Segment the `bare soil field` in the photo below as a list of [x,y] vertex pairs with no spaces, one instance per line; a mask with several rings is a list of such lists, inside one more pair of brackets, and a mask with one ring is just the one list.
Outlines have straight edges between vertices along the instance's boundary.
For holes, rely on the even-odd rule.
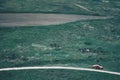
[[111,17],[97,16],[92,16],[80,15],[64,14],[43,14],[39,13],[41,14],[26,13],[21,13],[17,14],[19,13],[13,14],[15,13],[11,13],[7,14],[0,14],[0,26],[10,26],[8,27],[13,26],[35,26],[46,25],[50,25],[61,24],[71,22],[82,20],[88,20],[103,19],[107,19]]

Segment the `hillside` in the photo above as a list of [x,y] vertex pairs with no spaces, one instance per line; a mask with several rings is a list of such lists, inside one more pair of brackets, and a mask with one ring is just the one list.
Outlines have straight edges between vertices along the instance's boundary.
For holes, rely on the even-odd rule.
[[0,0],[0,12],[28,12],[37,13],[35,12],[40,13],[38,12],[45,13],[61,13],[76,14],[97,15],[119,15],[120,9],[120,1],[118,0],[49,0],[51,1],[45,0]]
[[[101,17],[102,16],[108,17],[107,16],[113,17],[112,18],[96,20],[80,20],[63,24],[38,26],[13,26],[15,27],[11,26],[3,27],[5,26],[0,26],[0,68],[16,67],[31,66],[71,66],[76,67],[91,68],[91,66],[95,64],[99,64],[103,66],[104,70],[111,71],[120,72],[120,15],[119,17],[120,10],[120,1],[118,0],[0,0],[0,13],[2,14],[11,13],[11,14],[18,13],[35,13],[40,14],[38,13],[49,14],[75,14],[80,15],[97,16]],[[120,76],[108,74],[93,72],[84,71],[62,70],[26,70],[22,71],[12,71],[0,72],[0,80],[81,80],[102,80],[100,79],[107,80],[120,80]],[[4,18],[2,17],[1,17],[0,19],[1,23]]]

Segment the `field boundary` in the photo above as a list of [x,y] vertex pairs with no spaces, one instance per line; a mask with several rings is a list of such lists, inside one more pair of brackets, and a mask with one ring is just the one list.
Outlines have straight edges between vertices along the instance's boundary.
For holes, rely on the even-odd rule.
[[32,66],[30,67],[20,67],[6,68],[2,68],[1,67],[0,72],[3,71],[9,71],[22,70],[30,70],[43,69],[57,69],[70,70],[78,70],[85,71],[98,72],[105,73],[109,74],[120,75],[120,72],[107,71],[103,70],[91,69],[87,68],[73,67],[69,67],[55,66]]

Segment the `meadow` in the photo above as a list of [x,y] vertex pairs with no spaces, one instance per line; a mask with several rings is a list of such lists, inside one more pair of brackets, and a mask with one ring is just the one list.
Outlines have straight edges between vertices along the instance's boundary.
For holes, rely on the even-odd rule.
[[120,28],[118,27],[117,26],[116,22],[113,22],[113,18],[112,20],[101,20],[95,21],[97,20],[87,21],[81,21],[58,25],[43,26],[35,27],[1,27],[0,30],[1,39],[0,40],[0,50],[1,54],[0,59],[0,67],[8,67],[21,66],[50,65],[72,66],[76,66],[85,67],[91,68],[91,65],[96,64],[100,64],[104,66],[106,70],[120,71],[119,65],[120,61],[120,57],[119,53],[120,49],[119,38],[120,33],[119,32]]
[[[120,1],[118,0],[62,0],[0,0],[0,13],[36,13],[46,13],[73,14],[86,15],[111,16],[114,18],[103,20],[89,20],[77,21],[64,24],[55,25],[41,26],[26,26],[21,27],[17,26],[15,27],[11,26],[7,27],[0,26],[0,68],[14,67],[31,66],[71,66],[76,67],[91,68],[91,66],[95,64],[99,64],[103,66],[104,70],[120,72],[120,22],[120,15],[119,17],[120,9]],[[0,80],[56,80],[109,80],[120,80],[120,76],[108,74],[93,72],[82,71],[64,70],[26,70],[22,71],[12,71],[0,72]]]
[[120,6],[120,1],[118,0],[49,0],[51,1],[45,0],[0,0],[0,11],[1,13],[5,13],[6,11],[6,13],[10,12],[15,13],[59,13],[64,14],[62,13],[67,14],[76,14],[93,15],[119,15],[120,9],[119,10]]

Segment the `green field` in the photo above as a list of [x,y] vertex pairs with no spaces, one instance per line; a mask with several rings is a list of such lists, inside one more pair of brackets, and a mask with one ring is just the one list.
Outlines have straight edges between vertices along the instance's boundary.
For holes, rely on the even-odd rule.
[[[50,65],[61,65],[72,66],[89,67],[94,64],[98,64],[98,63],[104,66],[106,70],[120,71],[120,68],[117,66],[120,66],[120,54],[119,56],[120,48],[120,42],[119,38],[120,39],[119,35],[120,35],[119,31],[120,29],[114,21],[117,21],[115,20],[100,20],[96,21],[81,21],[60,25],[51,26],[31,27],[18,27],[6,28],[4,27],[0,28],[0,38],[1,36],[0,43],[0,49],[1,53],[0,62],[0,67],[6,67],[21,66]],[[87,52],[86,49],[90,49]],[[115,64],[113,65],[110,64]]]
[[100,73],[92,72],[80,71],[64,70],[28,70],[26,71],[14,71],[4,72],[0,72],[0,79],[3,80],[102,80],[100,79],[107,80],[119,80],[120,78],[120,76],[108,74]]
[[[0,0],[0,13],[51,13],[68,14],[91,15],[100,15],[111,16],[114,18],[103,20],[89,20],[79,21],[63,24],[57,25],[39,26],[11,27],[13,26],[6,27],[0,26],[0,68],[14,67],[31,66],[71,66],[76,67],[91,68],[91,66],[95,64],[99,64],[103,66],[104,70],[120,72],[120,22],[120,15],[119,17],[120,9],[120,1],[118,0]],[[27,70],[23,71],[16,71],[0,72],[0,80],[102,80],[120,80],[120,76],[119,76],[108,74],[93,72],[82,71],[64,70]],[[77,4],[81,5],[90,10],[90,11],[80,8],[74,5]]]
[[[37,13],[35,12],[40,13],[40,12],[45,13],[64,13],[71,14],[69,13],[75,14],[79,14],[96,15],[119,15],[120,9],[120,1],[118,0],[49,0],[51,1],[47,0],[0,0],[0,12],[28,12]],[[81,8],[80,8],[74,4],[82,5],[80,6],[82,6],[90,10],[91,11],[87,11]]]

